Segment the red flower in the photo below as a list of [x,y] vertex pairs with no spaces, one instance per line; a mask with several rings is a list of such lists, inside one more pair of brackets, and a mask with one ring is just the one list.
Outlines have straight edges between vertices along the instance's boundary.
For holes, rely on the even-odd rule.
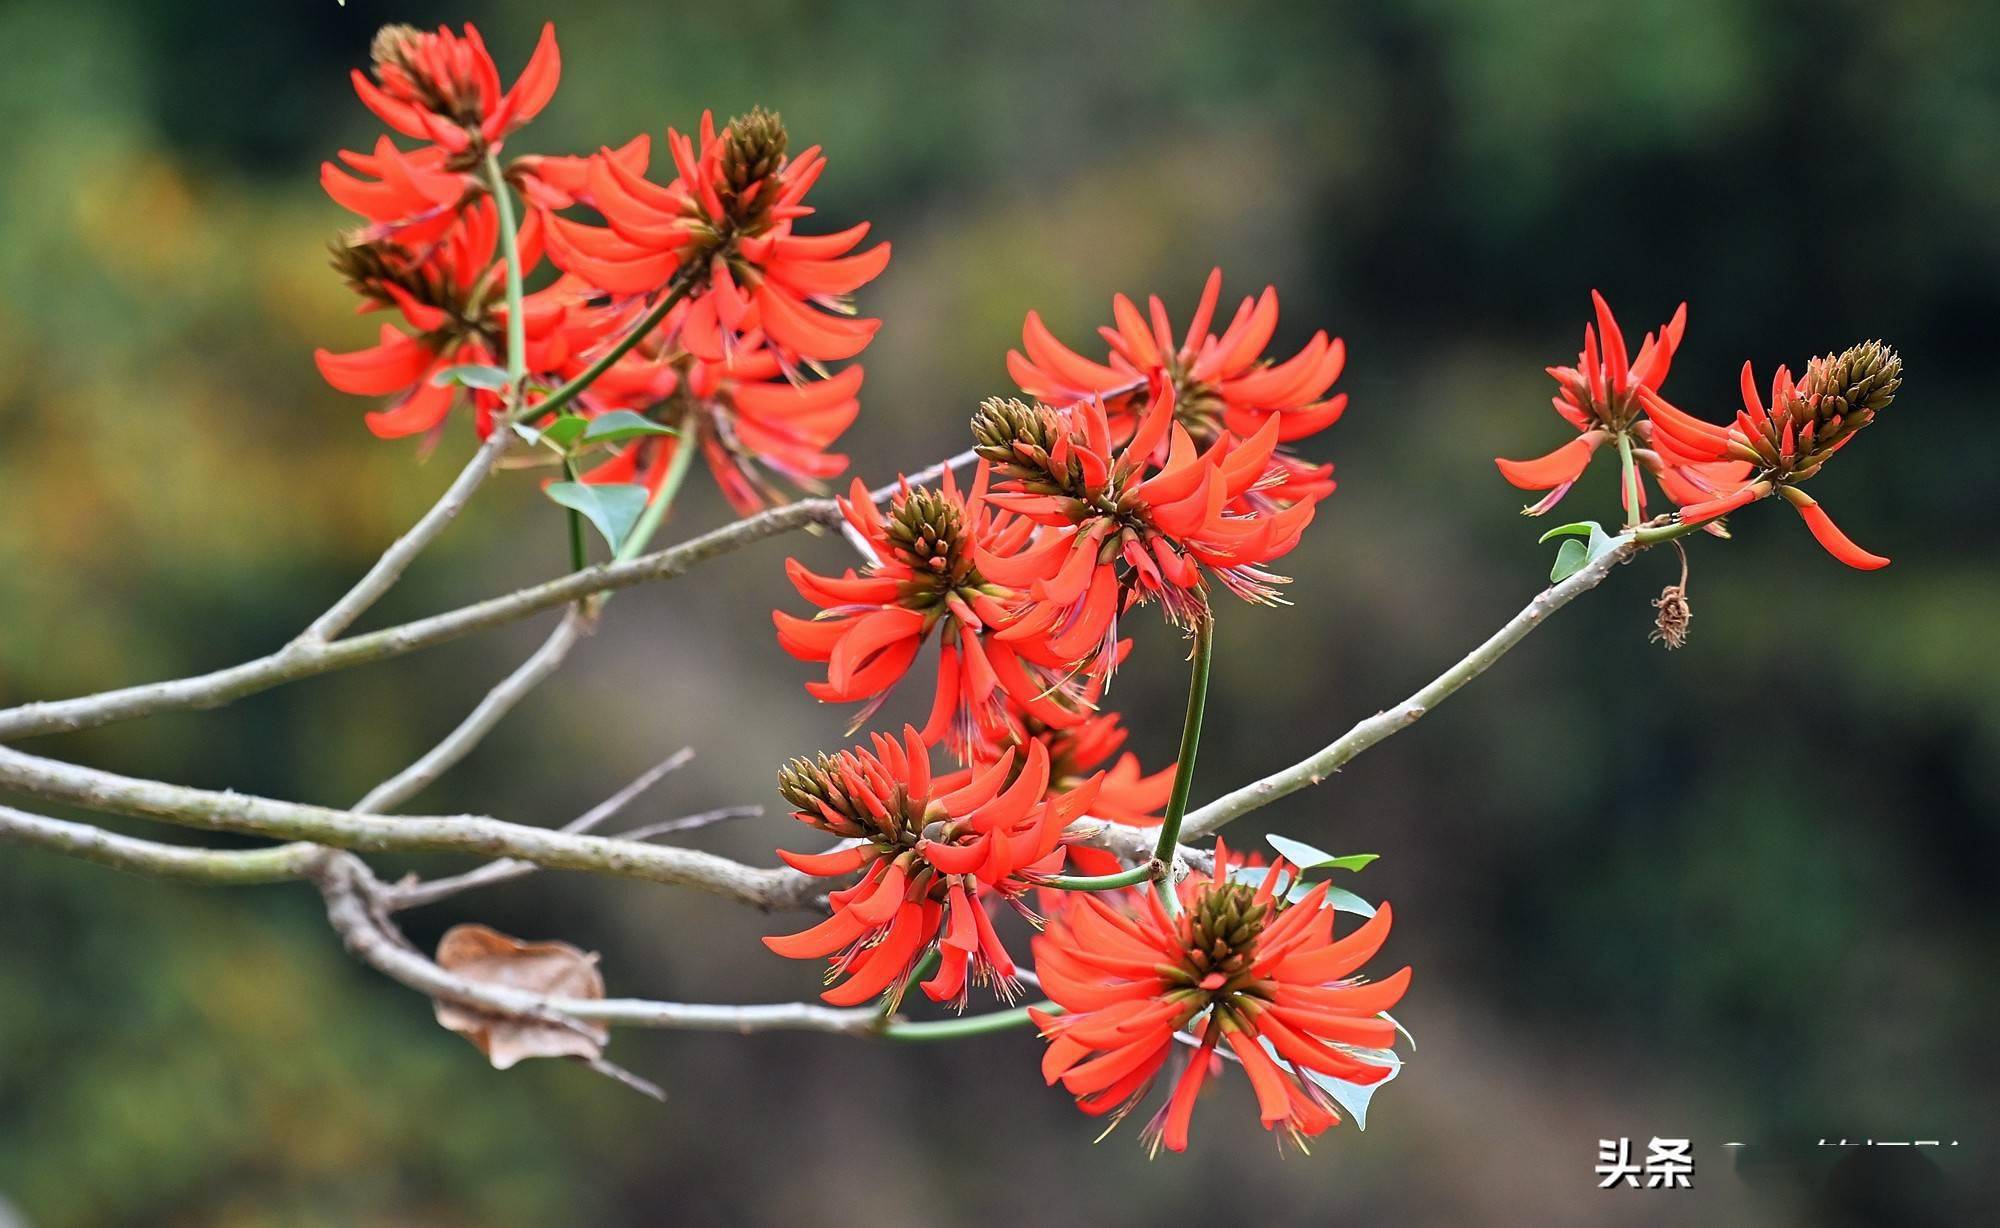
[[[1047,639],[1047,652],[1055,660],[1086,663],[1092,673],[1107,675],[1115,663],[1118,614],[1125,608],[1157,599],[1176,625],[1190,626],[1210,616],[1204,574],[1247,601],[1277,603],[1276,586],[1287,581],[1263,566],[1290,551],[1313,516],[1314,501],[1238,515],[1227,510],[1268,477],[1280,419],[1272,414],[1247,442],[1226,434],[1203,453],[1175,418],[1172,387],[1160,384],[1126,447],[1115,450],[1104,406],[1090,401],[1063,411],[998,399],[985,402],[973,423],[977,452],[996,465],[1003,483],[990,500],[1047,528],[1034,545],[1011,558],[977,555],[986,576],[1024,591],[1017,618],[995,636],[1001,641]],[[1170,437],[1165,465],[1151,474],[1148,459]]]
[[373,224],[363,239],[393,237],[413,247],[436,241],[486,189],[476,174],[486,152],[544,108],[556,87],[561,65],[552,26],[545,26],[536,50],[513,89],[501,91],[497,71],[476,29],[468,23],[463,38],[443,28],[432,34],[407,26],[384,26],[372,46],[374,79],[356,69],[352,79],[362,102],[396,132],[433,143],[405,153],[384,135],[370,153],[340,151],[347,170],[331,162],[322,164],[321,183],[331,198]]
[[[730,505],[746,515],[783,498],[765,471],[810,490],[847,469],[847,457],[827,450],[858,416],[863,369],[853,365],[826,379],[797,384],[786,378],[776,356],[759,345],[720,362],[706,361],[648,340],[604,372],[582,398],[592,410],[631,409],[676,426],[682,435],[633,440],[583,478],[589,482],[643,482],[656,490],[683,439],[693,438]],[[588,355],[579,355],[574,365],[579,370],[587,365]]]
[[1901,381],[1901,359],[1893,350],[1875,340],[1811,360],[1804,379],[1795,383],[1788,368],[1780,366],[1773,378],[1768,408],[1760,397],[1751,365],[1745,362],[1739,379],[1744,408],[1728,428],[1699,420],[1652,396],[1644,403],[1662,449],[1696,461],[1728,460],[1756,472],[1756,479],[1727,494],[1680,508],[1683,523],[1705,523],[1775,493],[1797,508],[1817,542],[1839,561],[1866,571],[1886,566],[1891,560],[1864,550],[1846,537],[1814,499],[1796,486],[1817,474],[1831,456],[1849,444],[1893,400]]
[[828,662],[827,681],[806,684],[809,692],[826,703],[867,702],[852,726],[864,724],[908,670],[923,644],[935,634],[941,645],[936,693],[922,737],[930,746],[946,740],[964,759],[975,743],[1008,743],[1022,738],[1021,712],[1056,727],[1080,718],[1062,699],[1063,681],[1034,643],[1001,635],[1011,616],[1006,605],[1016,594],[984,574],[987,563],[1007,559],[1029,539],[1033,523],[993,512],[987,492],[987,466],[980,465],[970,496],[962,496],[949,472],[940,489],[904,489],[891,500],[884,516],[858,480],[839,507],[877,557],[862,575],[819,576],[791,558],[786,572],[801,595],[824,611],[816,620],[799,619],[780,611],[773,614],[781,646],[799,660]]
[[[369,430],[386,439],[437,429],[463,390],[431,382],[440,371],[457,364],[495,365],[505,351],[506,303],[500,289],[506,262],[498,257],[498,231],[493,202],[482,199],[467,209],[443,238],[417,251],[394,239],[362,240],[334,247],[334,265],[363,300],[362,312],[393,308],[409,331],[382,324],[378,344],[349,354],[316,349],[315,362],[329,385],[354,395],[395,398],[389,409],[367,415]],[[523,301],[528,365],[531,372],[548,373],[564,368],[577,347],[593,345],[612,321],[583,302],[574,283],[558,282]],[[471,393],[479,436],[489,435],[501,397],[481,388]],[[531,267],[539,255],[532,227],[520,237],[524,264]]]
[[[1164,820],[1161,813],[1172,791],[1175,769],[1174,764],[1149,775],[1144,773],[1137,755],[1127,750],[1106,768],[1106,763],[1122,748],[1128,735],[1117,712],[1096,711],[1068,728],[1044,729],[1035,735],[1048,749],[1055,789],[1066,790],[1093,776],[1101,776],[1101,785],[1090,817],[1137,826],[1156,826]],[[1085,700],[1095,707],[1095,687]]]
[[1126,1113],[1145,1095],[1175,1049],[1175,1035],[1187,1029],[1197,1041],[1196,1051],[1178,1077],[1167,1103],[1147,1128],[1149,1143],[1185,1151],[1191,1112],[1218,1045],[1228,1045],[1250,1079],[1266,1129],[1285,1127],[1301,1144],[1340,1120],[1317,1076],[1367,1086],[1392,1073],[1381,1052],[1394,1042],[1394,1025],[1382,1015],[1400,1000],[1410,979],[1407,967],[1374,984],[1354,976],[1386,939],[1392,915],[1387,904],[1357,929],[1335,940],[1335,911],[1324,906],[1325,883],[1289,905],[1274,889],[1291,869],[1280,860],[1256,887],[1229,878],[1229,852],[1218,841],[1215,876],[1192,874],[1178,887],[1179,915],[1170,915],[1153,893],[1138,893],[1137,911],[1121,912],[1088,893],[1077,893],[1032,944],[1041,987],[1065,1013],[1032,1012],[1049,1045],[1041,1067],[1050,1085],[1060,1080],[1087,1114]]
[[802,201],[825,165],[816,146],[795,158],[786,157],[787,134],[776,116],[757,109],[716,133],[711,114],[703,115],[699,146],[671,128],[666,135],[679,176],[664,188],[646,179],[608,150],[594,156],[586,178],[591,202],[609,225],[597,227],[555,217],[548,242],[556,264],[614,295],[651,295],[684,274],[702,279],[677,327],[680,344],[703,360],[720,361],[758,330],[788,370],[802,361],[847,359],[865,349],[880,322],[850,317],[845,296],[881,273],[891,253],[887,243],[850,256],[869,229],[865,223],[828,236],[794,235],[794,222],[812,212]]
[[434,34],[401,24],[381,28],[371,48],[373,80],[358,69],[352,72],[353,85],[363,104],[397,133],[431,142],[469,165],[539,113],[553,96],[560,74],[560,57],[552,24],[545,24],[532,56],[513,87],[502,92],[498,70],[477,29],[468,22],[462,37],[441,26]]
[[941,957],[937,972],[921,986],[932,1000],[964,1003],[967,981],[992,982],[1011,997],[1016,969],[979,897],[982,892],[1011,900],[1030,887],[1030,878],[1060,869],[1063,827],[1090,807],[1096,788],[1091,781],[1059,798],[1045,801],[1050,765],[1040,745],[1030,746],[1022,771],[1007,785],[1015,760],[1011,752],[951,790],[932,780],[926,749],[916,730],[906,725],[902,740],[876,734],[871,748],[856,748],[812,761],[794,760],[780,773],[780,788],[801,822],[857,843],[818,855],[778,851],[783,861],[806,873],[827,878],[862,872],[857,884],[830,894],[833,913],[827,920],[797,935],[763,939],[773,952],[795,959],[831,958],[830,978],[847,978],[821,996],[830,1004],[851,1006],[899,989],[935,941]]
[[[1280,445],[1302,439],[1335,423],[1347,407],[1347,394],[1326,395],[1345,367],[1345,343],[1319,330],[1298,354],[1280,363],[1263,357],[1278,322],[1276,288],[1267,286],[1260,297],[1244,299],[1220,337],[1210,331],[1222,284],[1221,269],[1212,270],[1190,324],[1176,347],[1164,303],[1151,295],[1145,317],[1123,293],[1113,297],[1114,326],[1097,330],[1109,348],[1104,364],[1085,358],[1060,343],[1032,310],[1023,325],[1023,349],[1007,353],[1008,372],[1025,394],[1060,407],[1094,399],[1103,400],[1115,440],[1135,431],[1147,388],[1163,382],[1174,387],[1177,418],[1198,444],[1210,444],[1226,433],[1248,439],[1276,417]],[[1283,482],[1256,488],[1260,499],[1291,502],[1322,499],[1334,489],[1331,465],[1313,465],[1279,454]]]
[[[1529,461],[1495,460],[1504,478],[1518,488],[1551,492],[1524,511],[1535,516],[1554,508],[1585,469],[1598,448],[1624,434],[1632,436],[1638,462],[1655,477],[1670,499],[1677,503],[1697,502],[1736,488],[1748,474],[1748,466],[1732,461],[1693,461],[1674,452],[1653,448],[1654,435],[1642,411],[1642,397],[1654,396],[1667,375],[1686,324],[1685,302],[1657,334],[1646,333],[1636,356],[1629,359],[1625,339],[1601,293],[1591,291],[1597,324],[1586,324],[1583,347],[1576,366],[1547,368],[1560,387],[1553,401],[1556,412],[1580,432],[1579,437],[1546,455]],[[1640,512],[1646,503],[1643,485],[1639,489]]]

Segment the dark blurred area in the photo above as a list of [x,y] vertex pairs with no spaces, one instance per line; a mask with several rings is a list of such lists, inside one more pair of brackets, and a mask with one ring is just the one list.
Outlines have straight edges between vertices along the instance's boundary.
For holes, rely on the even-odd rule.
[[[1896,564],[1868,575],[1835,564],[1775,500],[1737,518],[1733,542],[1692,541],[1692,642],[1672,656],[1646,641],[1671,554],[1642,556],[1413,730],[1235,828],[1384,856],[1350,885],[1398,906],[1387,956],[1417,969],[1400,1016],[1419,1046],[1369,1116],[1282,1160],[1233,1075],[1196,1112],[1194,1151],[1148,1164],[1131,1123],[1108,1138],[1039,1078],[1029,1033],[908,1050],[832,1037],[619,1033],[610,1054],[669,1089],[663,1107],[569,1064],[492,1071],[415,996],[345,958],[305,886],[211,889],[139,881],[37,852],[0,851],[0,1225],[74,1226],[1201,1222],[1467,1224],[1975,1222],[1992,1214],[1997,928],[1987,875],[2000,855],[2000,570],[1987,540],[2000,473],[1977,425],[2000,289],[2000,6],[1945,3],[1308,4],[652,5],[4,2],[0,11],[0,701],[51,697],[222,666],[282,644],[436,496],[472,443],[462,428],[428,462],[363,430],[364,405],[321,384],[309,354],[373,339],[322,254],[348,216],[317,192],[317,163],[377,132],[344,80],[382,21],[477,21],[509,78],[554,16],[565,66],[555,103],[510,149],[574,152],[765,103],[832,158],[816,197],[825,229],[869,218],[896,255],[861,305],[884,320],[848,450],[873,482],[955,452],[1031,306],[1080,348],[1118,291],[1162,294],[1179,321],[1217,263],[1228,300],[1277,284],[1282,356],[1323,326],[1349,342],[1349,415],[1305,450],[1336,462],[1342,485],[1288,565],[1294,609],[1225,608],[1197,800],[1292,761],[1418,686],[1501,624],[1543,583],[1552,554],[1490,461],[1563,443],[1543,366],[1575,356],[1594,285],[1636,335],[1690,301],[1690,329],[1666,392],[1692,412],[1726,419],[1744,358],[1769,369],[1880,335],[1906,359],[1898,403],[1811,487],[1849,533]],[[839,745],[843,715],[812,704],[765,618],[792,598],[781,557],[834,566],[840,540],[771,542],[619,600],[571,665],[415,807],[558,825],[682,744],[700,753],[633,812],[633,822],[748,801],[774,811],[700,841],[755,861],[794,837],[771,783],[783,757]],[[130,773],[325,803],[349,802],[429,746],[539,639],[539,623],[193,713],[32,743],[32,749]],[[817,978],[756,941],[792,923],[664,888],[548,874],[409,917],[420,945],[462,919],[600,950],[612,994],[728,1002],[810,997]],[[553,574],[565,565],[563,522],[523,474],[499,480],[370,620],[406,619]],[[1180,643],[1149,625],[1113,693],[1150,768],[1170,761],[1185,681]],[[1597,1190],[1599,1138],[1691,1138],[1693,1190]],[[1609,466],[1572,491],[1558,520],[1617,516]],[[670,532],[717,525],[728,512],[698,471]],[[1817,1146],[1840,1139],[1957,1141],[1903,1153]]]

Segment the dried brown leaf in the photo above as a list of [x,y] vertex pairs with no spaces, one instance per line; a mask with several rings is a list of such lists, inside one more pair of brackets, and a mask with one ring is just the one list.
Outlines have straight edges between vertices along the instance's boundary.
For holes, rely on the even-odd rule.
[[[606,993],[596,956],[564,942],[524,942],[482,925],[462,923],[446,932],[439,943],[435,962],[454,975],[476,983],[562,998],[602,999]],[[600,1061],[608,1030],[588,1024],[493,1014],[460,1004],[438,1001],[434,1008],[438,1024],[471,1040],[497,1069],[506,1069],[524,1059],[543,1057],[579,1057],[591,1062]]]

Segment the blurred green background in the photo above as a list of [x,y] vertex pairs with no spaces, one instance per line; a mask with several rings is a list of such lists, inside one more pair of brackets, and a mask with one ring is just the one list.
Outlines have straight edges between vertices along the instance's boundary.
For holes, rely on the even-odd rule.
[[[816,199],[829,226],[868,217],[897,254],[862,306],[884,320],[849,449],[876,482],[955,450],[1030,306],[1081,345],[1117,290],[1161,293],[1181,321],[1214,263],[1234,296],[1279,286],[1282,354],[1322,326],[1348,339],[1351,412],[1307,451],[1338,462],[1341,488],[1293,557],[1295,609],[1225,609],[1198,798],[1293,760],[1432,676],[1539,588],[1551,556],[1489,458],[1538,454],[1565,439],[1541,367],[1574,356],[1595,285],[1637,334],[1689,299],[1692,327],[1667,391],[1692,411],[1725,416],[1744,357],[1761,370],[1881,335],[1906,356],[1903,396],[1813,487],[1850,534],[1897,563],[1870,576],[1834,564],[1775,503],[1740,517],[1733,543],[1694,542],[1693,642],[1671,657],[1645,640],[1669,555],[1626,568],[1419,727],[1242,826],[1385,855],[1356,885],[1399,906],[1389,956],[1418,968],[1403,1011],[1421,1046],[1361,1133],[1344,1124],[1305,1158],[1279,1158],[1233,1077],[1197,1113],[1195,1152],[1148,1165],[1131,1124],[1108,1139],[1038,1078],[1027,1033],[911,1051],[828,1037],[619,1034],[610,1054],[669,1088],[662,1107],[566,1064],[493,1072],[416,997],[345,959],[302,886],[219,891],[146,882],[20,850],[0,851],[0,1199],[33,1226],[1028,1222],[1835,1223],[1885,1202],[1910,1223],[1941,1185],[1973,1207],[1992,1195],[1996,924],[2000,571],[1985,536],[1999,483],[1981,409],[2000,297],[2000,8],[1952,3],[1299,4],[649,5],[1,2],[0,20],[0,701],[56,696],[220,666],[283,643],[435,496],[471,443],[461,429],[427,463],[364,432],[363,405],[320,384],[309,352],[368,340],[320,247],[349,218],[317,193],[317,162],[377,131],[344,82],[382,21],[477,20],[510,78],[552,14],[566,64],[556,103],[512,148],[567,152],[766,103],[832,156]],[[702,753],[634,812],[635,821],[752,800],[775,808],[774,765],[840,740],[766,630],[787,551],[833,566],[839,541],[773,542],[620,601],[568,669],[419,805],[558,824],[683,743]],[[532,625],[197,713],[33,743],[35,749],[133,773],[322,802],[346,802],[423,750],[538,639]],[[809,997],[816,977],[756,944],[778,921],[660,888],[549,875],[408,918],[419,943],[466,919],[601,950],[613,993],[721,1002]],[[411,617],[557,572],[564,525],[520,477],[499,481],[373,618]],[[1178,644],[1150,627],[1113,693],[1150,765],[1171,755],[1183,678]],[[1597,1138],[1691,1137],[1695,1191],[1597,1191]],[[1956,1139],[1932,1178],[1884,1176],[1819,1137]],[[778,812],[701,840],[753,860],[793,833]],[[1600,468],[1563,510],[1613,518],[1612,476]],[[689,532],[727,515],[701,480],[675,518]],[[1755,1172],[1736,1173],[1726,1141],[1760,1144]]]

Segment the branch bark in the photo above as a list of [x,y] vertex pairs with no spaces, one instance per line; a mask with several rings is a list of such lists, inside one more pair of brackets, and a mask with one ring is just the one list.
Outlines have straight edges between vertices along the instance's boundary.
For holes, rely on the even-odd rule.
[[353,807],[361,813],[388,813],[421,792],[478,746],[506,715],[564,663],[574,646],[593,628],[593,616],[581,606],[572,606],[539,648],[501,682],[493,687],[466,718],[430,750],[400,772],[375,787]]
[[382,886],[358,858],[333,853],[312,874],[326,902],[329,923],[355,956],[390,978],[435,1000],[444,1000],[505,1017],[526,1018],[568,1026],[591,1023],[683,1030],[718,1030],[745,1033],[778,1030],[803,1030],[855,1035],[875,1034],[883,1024],[877,1012],[866,1008],[842,1010],[806,1003],[759,1005],[686,1004],[636,999],[581,999],[550,997],[508,987],[475,982],[451,973],[414,948],[380,920],[373,896]]
[[1361,721],[1314,755],[1233,791],[1187,815],[1181,832],[1185,841],[1208,836],[1235,819],[1307,787],[1320,783],[1360,753],[1414,724],[1445,699],[1483,673],[1557,610],[1602,582],[1614,568],[1633,558],[1640,547],[1629,537],[1564,580],[1545,589],[1483,643],[1401,703]]
[[0,842],[46,849],[106,867],[131,873],[209,885],[255,885],[302,879],[321,852],[311,845],[288,845],[269,849],[223,850],[178,846],[121,835],[87,824],[49,818],[0,805]]
[[511,442],[512,434],[503,427],[496,430],[479,448],[437,502],[380,556],[363,578],[313,622],[300,636],[298,642],[309,644],[325,643],[345,630],[397,582],[414,559],[452,523],[491,473]]
[[35,756],[0,746],[0,784],[31,795],[107,812],[159,819],[190,827],[327,845],[359,852],[392,853],[447,852],[520,859],[548,868],[583,871],[689,887],[770,910],[805,907],[822,894],[815,880],[792,869],[753,867],[706,852],[527,826],[476,815],[382,817],[231,792],[218,792],[132,778]]

